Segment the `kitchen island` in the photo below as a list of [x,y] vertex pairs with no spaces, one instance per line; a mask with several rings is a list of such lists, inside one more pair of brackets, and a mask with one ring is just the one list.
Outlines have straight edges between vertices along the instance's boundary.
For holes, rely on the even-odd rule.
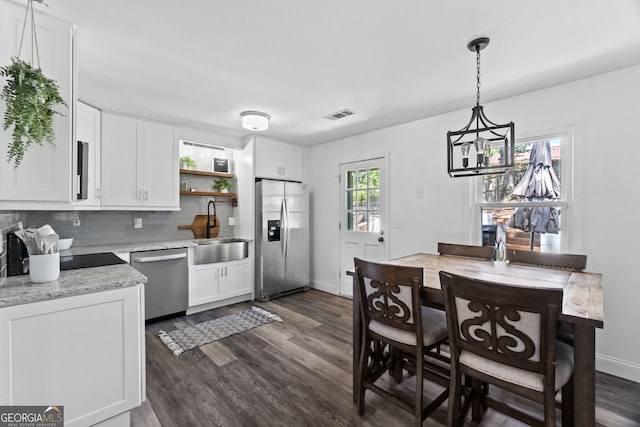
[[31,283],[28,275],[9,277],[0,288],[0,405],[63,405],[65,426],[87,426],[91,425],[130,426],[129,411],[145,401],[144,285],[146,277],[127,264],[109,266],[62,271],[57,281],[37,284]]

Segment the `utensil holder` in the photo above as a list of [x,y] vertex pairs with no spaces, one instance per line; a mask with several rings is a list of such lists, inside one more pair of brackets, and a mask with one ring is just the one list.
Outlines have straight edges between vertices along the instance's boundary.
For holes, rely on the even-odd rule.
[[53,281],[58,279],[60,272],[60,258],[58,252],[52,254],[32,255],[29,256],[29,274],[30,280],[34,283],[43,283]]

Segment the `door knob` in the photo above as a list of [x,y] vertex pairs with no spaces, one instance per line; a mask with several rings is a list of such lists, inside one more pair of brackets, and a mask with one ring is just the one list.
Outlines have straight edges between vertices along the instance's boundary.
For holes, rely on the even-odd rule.
[[379,242],[384,242],[384,238],[381,236],[377,239],[378,241]]

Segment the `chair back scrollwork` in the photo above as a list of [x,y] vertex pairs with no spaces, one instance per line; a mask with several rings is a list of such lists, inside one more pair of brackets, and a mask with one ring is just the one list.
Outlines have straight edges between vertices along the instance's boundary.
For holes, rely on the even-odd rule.
[[355,259],[357,280],[360,299],[365,304],[361,304],[361,311],[364,321],[375,320],[395,328],[416,332],[417,327],[415,316],[419,312],[420,290],[423,272],[421,268],[409,268],[403,267],[401,271],[392,265],[372,264]]
[[448,311],[451,307],[449,318],[457,328],[450,328],[450,339],[455,340],[459,353],[467,351],[503,364],[514,365],[522,369],[540,373],[544,371],[546,363],[554,360],[555,352],[554,348],[557,318],[562,302],[562,289],[524,288],[474,280],[452,274],[440,272],[441,280]]

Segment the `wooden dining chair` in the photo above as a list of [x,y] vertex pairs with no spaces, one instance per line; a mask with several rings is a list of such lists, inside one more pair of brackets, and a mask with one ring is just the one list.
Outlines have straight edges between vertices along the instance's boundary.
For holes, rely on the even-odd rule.
[[457,256],[469,258],[477,258],[487,260],[494,260],[494,247],[490,246],[480,246],[456,244],[438,242],[438,253],[441,255]]
[[578,272],[582,272],[586,267],[587,259],[587,255],[580,255],[560,253],[540,252],[508,249],[506,252],[506,260],[510,263],[560,268]]
[[[550,267],[559,268],[577,272],[581,272],[586,269],[587,255],[582,255],[559,253],[541,252],[518,250],[509,249],[506,253],[506,261],[512,264],[528,265]],[[574,345],[574,336],[573,331],[567,330],[559,330],[557,339],[572,346]]]
[[[520,287],[478,280],[440,271],[440,280],[444,295],[449,332],[451,355],[451,380],[447,426],[457,426],[464,422],[472,399],[481,399],[483,407],[490,407],[530,425],[539,426],[555,426],[555,395],[562,388],[562,425],[571,425],[573,420],[573,348],[556,340],[556,328],[562,305],[562,289]],[[493,399],[490,394],[482,390],[479,384],[490,384],[543,404],[544,416],[542,420],[507,404],[508,400]],[[463,394],[462,379],[463,374],[474,385],[462,407],[460,398]]]
[[[421,305],[420,291],[423,284],[423,268],[398,266],[369,262],[355,257],[355,270],[359,300],[359,307],[363,329],[357,378],[358,384],[357,406],[360,415],[364,415],[366,390],[370,390],[413,414],[415,418],[415,426],[421,426],[423,421],[448,398],[448,378],[443,378],[426,369],[429,362],[425,361],[425,356],[439,345],[447,340],[447,327],[444,312]],[[383,373],[392,369],[397,361],[394,356],[401,353],[413,355],[415,362],[416,390],[414,402],[409,402],[376,384]],[[434,380],[446,388],[429,405],[423,406],[423,381],[425,377]]]

